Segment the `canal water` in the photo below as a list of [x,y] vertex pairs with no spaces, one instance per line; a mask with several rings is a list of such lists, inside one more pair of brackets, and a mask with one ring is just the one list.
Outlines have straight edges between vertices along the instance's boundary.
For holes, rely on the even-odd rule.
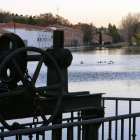
[[[140,81],[140,56],[137,51],[137,55],[135,52],[127,52],[127,50],[119,49],[102,49],[104,50],[99,50],[80,52],[73,52],[73,60],[72,64],[69,68],[68,70],[69,74],[69,91],[77,91],[86,90],[91,92],[92,93],[107,93],[103,96],[107,96],[128,97],[140,97],[140,87],[139,89]],[[81,64],[81,60],[82,62],[84,64]]]
[[[90,91],[91,94],[98,93],[106,93],[102,96],[121,97],[129,97],[140,98],[140,52],[136,51],[132,51],[123,49],[105,49],[105,48],[101,50],[98,49],[90,51],[88,50],[73,52],[72,51],[73,57],[72,65],[68,68],[68,71],[69,92],[84,91]],[[114,103],[111,101],[109,101],[105,103],[106,108],[105,109],[105,116],[113,116],[115,112],[114,107]],[[47,67],[43,66],[40,76],[37,82],[37,86],[39,86],[44,85],[44,84],[46,80],[46,68]],[[120,110],[119,111],[119,115],[122,114],[128,113],[128,103],[121,102],[123,103],[119,103]],[[36,63],[32,62],[28,67],[29,68],[29,72],[32,76],[32,74],[36,66]],[[139,103],[134,103],[133,106],[132,112],[138,112],[140,107]],[[25,120],[20,120],[21,123],[25,123]],[[30,121],[32,119],[26,119],[26,121]],[[105,137],[106,140],[108,134],[107,133]],[[64,134],[63,138],[64,140],[66,136]],[[50,139],[48,136],[46,138]],[[76,140],[76,136],[75,135],[75,140]],[[127,140],[127,135],[126,138]]]

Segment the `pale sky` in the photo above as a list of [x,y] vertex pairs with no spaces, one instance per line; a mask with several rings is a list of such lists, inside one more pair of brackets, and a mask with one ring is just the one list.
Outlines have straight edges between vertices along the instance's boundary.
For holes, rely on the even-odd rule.
[[22,0],[24,1],[16,0],[0,0],[0,9],[14,13],[25,15],[30,15],[35,16],[33,15],[38,15],[50,12],[54,15],[57,14],[57,4],[59,9],[58,11],[58,15],[67,19],[71,22],[71,23],[76,24],[79,22],[86,23],[93,23],[96,27],[100,27],[102,26],[107,27],[109,23],[114,24],[118,27],[122,17],[126,16],[129,12],[136,13],[140,12],[140,1],[138,0],[88,0]]

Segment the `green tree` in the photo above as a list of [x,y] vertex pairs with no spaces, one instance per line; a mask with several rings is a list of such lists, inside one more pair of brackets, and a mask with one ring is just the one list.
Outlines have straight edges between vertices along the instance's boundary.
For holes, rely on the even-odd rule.
[[140,23],[139,23],[135,25],[133,29],[133,38],[134,36],[136,43],[137,41],[138,46],[140,43]]
[[6,23],[11,21],[11,13],[10,12],[6,12],[2,10],[0,10],[0,23]]
[[108,35],[111,36],[113,35],[112,30],[112,26],[110,22],[108,25]]
[[136,34],[137,42],[139,46],[140,43],[140,30],[138,30]]
[[31,17],[33,16],[29,16],[29,18],[27,20],[27,24],[34,25],[36,24],[36,21]]
[[14,17],[13,22],[20,23],[27,24],[27,20],[23,18],[15,18]]
[[111,25],[111,23],[109,23],[108,26],[108,33],[107,34],[113,38],[113,43],[118,43],[116,42],[120,41],[120,36],[118,32],[118,28],[117,30],[116,25]]
[[21,16],[23,17],[17,16],[19,17],[13,16],[14,18],[13,17],[13,22],[26,24],[35,25],[36,23],[35,18],[34,20],[31,15],[29,18],[25,17]]

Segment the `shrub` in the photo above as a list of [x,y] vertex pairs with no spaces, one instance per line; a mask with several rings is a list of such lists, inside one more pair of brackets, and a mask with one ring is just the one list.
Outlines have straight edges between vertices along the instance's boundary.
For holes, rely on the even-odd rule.
[[111,45],[111,42],[107,41],[109,42],[105,42],[104,45]]

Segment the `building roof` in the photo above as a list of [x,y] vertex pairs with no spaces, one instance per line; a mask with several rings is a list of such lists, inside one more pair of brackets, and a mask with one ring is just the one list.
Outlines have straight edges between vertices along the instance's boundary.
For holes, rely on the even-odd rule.
[[51,25],[51,27],[54,27],[58,29],[70,30],[78,32],[83,32],[78,30],[77,30],[71,27],[65,26],[54,24],[55,25]]
[[12,32],[6,31],[0,28],[0,34],[6,33],[10,33]]
[[14,28],[15,25],[15,28],[19,29],[23,28],[24,29],[30,29],[41,30],[52,31],[52,29],[45,27],[38,26],[26,24],[18,23],[10,22],[8,23],[0,24],[0,28]]
[[6,24],[4,23],[0,23],[0,25]]

